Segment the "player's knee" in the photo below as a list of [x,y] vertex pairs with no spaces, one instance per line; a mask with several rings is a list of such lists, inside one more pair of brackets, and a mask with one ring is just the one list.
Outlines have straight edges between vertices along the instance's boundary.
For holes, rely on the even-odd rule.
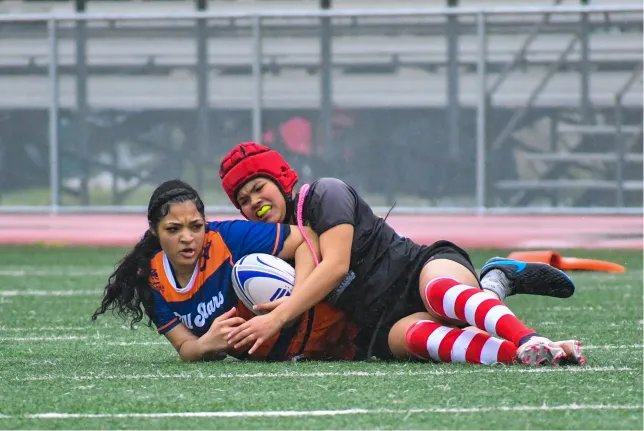
[[[465,266],[460,263],[447,259],[436,259],[428,262],[424,267],[420,276],[420,285],[422,289],[425,289],[431,281],[437,278],[451,278],[466,286],[479,287],[479,283],[477,277]],[[426,292],[426,294],[431,294],[431,292]]]
[[400,320],[393,325],[389,333],[388,340],[390,350],[396,358],[408,358],[411,356],[417,356],[415,352],[409,348],[408,337],[413,326],[420,321],[431,319],[431,316],[427,313],[420,312],[406,317]]

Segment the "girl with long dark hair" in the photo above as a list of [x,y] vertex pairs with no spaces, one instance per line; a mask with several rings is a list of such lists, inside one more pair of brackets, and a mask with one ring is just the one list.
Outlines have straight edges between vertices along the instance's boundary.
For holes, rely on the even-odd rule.
[[179,179],[162,183],[154,192],[149,202],[147,215],[149,227],[144,236],[120,262],[106,285],[100,307],[92,315],[93,320],[110,309],[133,325],[148,317],[147,325],[154,323],[159,333],[167,338],[184,361],[222,358],[227,354],[240,358],[278,360],[287,360],[296,358],[348,360],[354,358],[356,350],[353,340],[357,331],[344,315],[328,304],[319,304],[300,313],[279,333],[275,333],[262,349],[254,350],[251,355],[244,349],[231,347],[225,338],[234,328],[252,318],[253,313],[244,307],[235,295],[231,282],[232,265],[240,258],[250,253],[268,253],[284,259],[294,259],[296,263],[296,283],[311,272],[314,266],[313,257],[299,230],[283,224],[268,224],[243,221],[206,222],[203,202],[193,188]]

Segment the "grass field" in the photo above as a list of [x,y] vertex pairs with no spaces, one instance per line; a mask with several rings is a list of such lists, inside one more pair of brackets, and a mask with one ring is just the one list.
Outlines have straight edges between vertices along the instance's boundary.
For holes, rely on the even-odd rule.
[[[104,428],[209,429],[411,429],[643,429],[643,306],[642,252],[569,252],[565,255],[602,257],[625,265],[628,269],[624,275],[573,273],[578,290],[573,298],[565,300],[529,296],[509,298],[508,305],[527,323],[545,335],[556,339],[579,338],[584,344],[587,363],[584,367],[528,368],[521,366],[483,366],[419,363],[248,363],[230,360],[216,363],[183,364],[169,343],[146,326],[133,330],[111,315],[91,324],[89,317],[98,304],[102,286],[123,249],[0,247],[0,429],[100,429]],[[488,257],[505,252],[488,250],[472,254],[478,268]]]

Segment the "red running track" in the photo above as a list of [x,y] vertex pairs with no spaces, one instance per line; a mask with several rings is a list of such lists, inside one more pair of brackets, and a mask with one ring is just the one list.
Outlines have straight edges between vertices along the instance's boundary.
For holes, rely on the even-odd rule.
[[[533,248],[561,249],[565,248],[610,249],[643,249],[643,220],[641,216],[527,216],[425,215],[391,215],[387,222],[400,234],[421,243],[428,244],[440,239],[447,239],[465,248],[508,248],[512,249]],[[144,215],[53,215],[14,214],[0,216],[0,244],[26,244],[35,243],[73,245],[114,246],[131,246],[141,237],[147,227],[147,222]],[[209,220],[235,219],[240,217],[210,215]]]

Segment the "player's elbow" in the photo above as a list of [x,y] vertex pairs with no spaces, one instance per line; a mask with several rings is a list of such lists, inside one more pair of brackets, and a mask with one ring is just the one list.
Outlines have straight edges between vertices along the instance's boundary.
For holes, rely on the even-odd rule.
[[220,361],[226,358],[226,353],[213,352],[200,355],[180,355],[183,362],[191,363],[192,362],[203,362]]
[[200,345],[197,339],[189,338],[187,339],[180,340],[173,344],[179,356],[183,362],[194,362],[201,361],[204,353],[200,347]]
[[196,351],[186,349],[185,351],[179,351],[178,353],[182,361],[188,363],[194,362],[209,361],[219,359],[216,355],[212,354],[205,353],[203,354]]
[[180,358],[183,362],[194,362],[198,361],[202,358],[201,357],[198,353],[198,352],[192,349],[185,348],[183,349],[179,348],[178,347],[177,352]]
[[338,283],[344,279],[347,275],[349,271],[350,265],[350,261],[340,259],[328,258],[323,260],[321,264],[326,266],[325,273],[329,278]]
[[196,362],[200,360],[200,358],[192,357],[190,357],[186,355],[179,354],[180,357],[182,361],[187,363]]

